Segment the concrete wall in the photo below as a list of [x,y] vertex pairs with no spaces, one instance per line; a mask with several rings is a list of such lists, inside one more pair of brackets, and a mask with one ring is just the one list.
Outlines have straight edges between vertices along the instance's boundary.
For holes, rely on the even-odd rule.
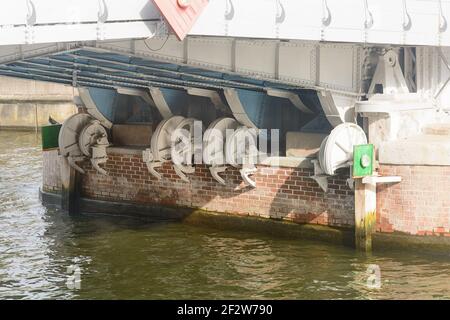
[[5,77],[0,77],[0,128],[11,128],[32,129],[47,124],[49,116],[60,122],[76,112],[76,107],[73,103],[73,97],[77,90],[68,86],[44,82]]

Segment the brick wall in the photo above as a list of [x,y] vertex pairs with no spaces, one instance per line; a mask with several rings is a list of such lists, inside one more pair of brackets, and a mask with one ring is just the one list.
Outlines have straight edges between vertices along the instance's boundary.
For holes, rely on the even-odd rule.
[[261,166],[256,174],[257,188],[245,187],[237,169],[229,168],[223,176],[227,182],[227,186],[222,186],[212,178],[206,166],[196,166],[196,173],[189,176],[190,183],[183,182],[175,173],[170,164],[166,164],[157,171],[163,173],[164,179],[159,181],[150,175],[140,156],[132,155],[110,154],[105,168],[110,175],[106,176],[98,174],[91,166],[89,162],[84,162],[84,169],[88,172],[83,177],[82,192],[85,197],[101,200],[123,201],[141,204],[153,204],[188,207],[240,215],[246,215],[279,218],[301,223],[311,223],[335,226],[350,226],[354,224],[354,199],[353,192],[346,186],[345,177],[337,177],[330,179],[329,190],[326,194],[319,187],[316,182],[308,177],[313,174],[313,170],[308,168],[276,168]]
[[[139,155],[110,154],[106,166],[109,176],[98,175],[87,160],[83,165],[87,174],[83,176],[82,195],[91,199],[131,202],[131,203],[189,207],[234,214],[277,218],[302,223],[311,223],[334,226],[354,226],[354,194],[346,185],[344,176],[329,178],[329,191],[325,194],[310,177],[314,173],[308,168],[274,168],[261,165],[256,176],[257,189],[245,187],[237,169],[229,168],[223,176],[228,183],[225,187],[213,180],[206,166],[197,166],[195,174],[189,176],[190,183],[182,182],[168,163],[158,170],[165,178],[159,181],[151,176]],[[394,184],[378,184],[377,189],[377,231],[387,233],[397,231],[413,235],[450,236],[450,166],[412,166],[382,165],[379,172],[383,175],[400,175],[403,182]],[[58,151],[48,151],[44,153],[44,169],[43,190],[49,192],[60,192]]]
[[381,184],[377,186],[377,231],[384,232],[389,232],[398,231],[414,235],[427,235],[450,236],[450,166],[416,166],[382,165],[379,172],[383,175],[397,175],[402,177],[402,182],[397,184]]

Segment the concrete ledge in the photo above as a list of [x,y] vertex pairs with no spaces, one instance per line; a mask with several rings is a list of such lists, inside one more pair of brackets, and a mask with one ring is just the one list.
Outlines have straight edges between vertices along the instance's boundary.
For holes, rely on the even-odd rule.
[[113,146],[107,148],[107,154],[111,154],[130,155],[135,155],[142,156],[142,152],[146,149],[146,147],[128,146]]
[[313,165],[311,161],[314,158],[304,157],[268,157],[259,163],[260,165],[275,166],[291,168],[313,168]]
[[[313,168],[312,158],[288,157],[269,157],[257,164],[268,166],[294,168]],[[142,156],[142,151],[149,147],[125,146],[114,146],[106,148],[108,154],[133,155]]]
[[41,131],[41,127],[40,126],[36,128],[36,126],[4,126],[0,125],[0,131],[20,131],[27,132],[32,131],[36,132],[36,131],[40,132]]
[[[225,214],[200,210],[192,208],[166,207],[147,205],[139,205],[130,203],[102,201],[82,198],[80,204],[81,212],[89,214],[105,214],[129,216],[133,216],[145,219],[158,220],[169,220],[179,221],[187,224],[205,226],[222,230],[247,231],[288,239],[304,239],[354,247],[354,228],[341,228],[310,224],[300,224],[273,219]],[[418,236],[396,233],[374,233],[373,238],[373,250],[379,252],[393,250],[405,250],[425,254],[438,254],[449,255],[450,249],[450,237]],[[61,195],[49,193],[40,190],[40,199],[44,205],[58,207],[61,202]]]
[[30,94],[32,95],[0,95],[0,103],[25,103],[29,102],[34,103],[43,103],[47,104],[58,103],[73,103],[73,95],[36,95]]
[[0,127],[17,127],[15,128],[26,127],[37,128],[43,125],[47,125],[50,116],[57,121],[61,123],[66,119],[77,112],[76,106],[71,102],[62,102],[54,101],[50,103],[40,101],[22,102],[18,103],[18,102],[7,103],[0,101]]

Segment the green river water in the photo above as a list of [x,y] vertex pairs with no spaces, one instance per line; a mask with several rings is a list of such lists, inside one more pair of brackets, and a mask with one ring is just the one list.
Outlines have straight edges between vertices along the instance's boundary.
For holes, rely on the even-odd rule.
[[[357,253],[350,248],[302,240],[279,239],[259,233],[247,233],[198,227],[176,222],[153,223],[133,218],[98,216],[71,217],[54,209],[47,209],[40,204],[38,193],[42,175],[42,163],[39,136],[33,133],[0,131],[0,299],[251,299],[255,298],[286,299],[450,299],[450,255],[429,256],[414,252],[393,252],[377,253],[368,257]],[[377,265],[381,273],[380,289],[367,286],[368,265]],[[81,289],[68,288],[68,266],[79,266]]]

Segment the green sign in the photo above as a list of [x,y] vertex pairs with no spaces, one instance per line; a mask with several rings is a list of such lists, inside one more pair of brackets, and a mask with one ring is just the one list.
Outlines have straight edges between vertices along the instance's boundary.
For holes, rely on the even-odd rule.
[[58,124],[54,125],[49,125],[43,126],[41,127],[42,143],[42,149],[45,150],[49,150],[53,149],[58,148],[58,140],[59,132],[61,128],[61,124]]
[[367,144],[363,145],[358,145],[354,146],[353,153],[353,178],[359,178],[367,176],[371,176],[373,174],[374,164],[374,146],[371,144]]

